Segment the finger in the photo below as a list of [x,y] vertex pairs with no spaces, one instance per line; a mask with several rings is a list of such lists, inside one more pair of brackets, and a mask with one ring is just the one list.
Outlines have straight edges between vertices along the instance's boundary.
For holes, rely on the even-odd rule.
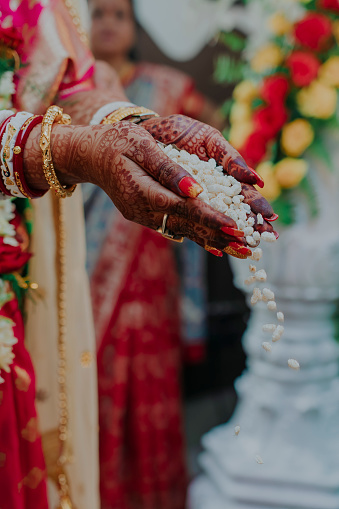
[[260,213],[266,220],[275,214],[274,213],[273,209],[267,200],[261,195],[259,191],[255,189],[252,185],[242,184],[242,189],[241,193],[244,197],[244,202],[251,206],[252,211],[256,214]]
[[181,218],[174,216],[169,216],[167,222],[167,226],[169,230],[180,235],[183,235],[197,243],[203,243],[204,247],[208,246],[222,251],[229,247],[230,247],[235,251],[237,250],[242,257],[246,257],[251,255],[251,251],[245,244],[245,240],[222,234],[218,231],[203,227],[200,225],[191,221],[186,222]]
[[181,199],[167,209],[167,213],[173,215],[180,216],[206,227],[213,229],[221,230],[226,234],[239,238],[244,237],[244,233],[238,229],[234,220],[224,214],[223,214],[201,200],[185,199]]
[[206,136],[205,144],[207,149],[208,155],[216,160],[217,164],[223,166],[226,173],[241,182],[254,185],[258,185],[259,187],[263,187],[264,183],[261,177],[251,168],[247,165],[245,161],[235,148],[229,143],[219,131],[211,128],[210,132]]
[[253,218],[254,222],[253,226],[254,230],[258,231],[259,233],[263,233],[264,231],[268,232],[272,232],[274,231],[273,228],[270,223],[265,220],[264,219],[262,224],[258,224],[258,222],[257,215],[252,212],[249,215],[249,217]]
[[217,248],[215,243],[211,242],[210,244],[205,244],[199,239],[191,239],[193,240],[207,251],[215,256],[220,257],[225,253],[237,258],[241,259],[245,259],[249,257],[252,253],[250,249],[236,242],[230,242],[226,247],[221,250]]
[[[135,126],[136,132],[135,142],[128,147],[125,154],[129,159],[137,164],[150,174],[156,180],[162,185],[176,194],[180,196],[195,198],[204,190],[188,172],[179,165],[171,160],[161,149],[149,133],[140,127]],[[129,136],[133,135],[133,128],[129,126]]]

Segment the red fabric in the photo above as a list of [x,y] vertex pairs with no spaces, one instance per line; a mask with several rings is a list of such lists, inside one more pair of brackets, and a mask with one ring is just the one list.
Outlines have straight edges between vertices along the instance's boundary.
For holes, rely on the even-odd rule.
[[101,489],[102,509],[184,509],[187,480],[185,467],[179,379],[180,367],[180,344],[177,302],[177,280],[173,256],[166,240],[150,230],[143,228],[134,252],[125,281],[105,332],[100,340],[98,359]]
[[24,345],[24,329],[22,317],[17,304],[18,300],[14,299],[3,307],[0,314],[12,319],[15,323],[14,334],[19,342],[12,348],[15,356],[10,373],[1,372],[4,382],[0,387],[0,501],[1,509],[47,509],[48,507],[45,477],[46,477],[41,441],[37,425],[37,416],[35,408],[35,380],[33,367],[28,353]]

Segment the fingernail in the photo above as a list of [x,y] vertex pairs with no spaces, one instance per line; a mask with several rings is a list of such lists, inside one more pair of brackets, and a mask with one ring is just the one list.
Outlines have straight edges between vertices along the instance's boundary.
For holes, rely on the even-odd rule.
[[257,180],[256,186],[257,185],[259,186],[257,187],[263,188],[264,186],[264,181],[261,177],[253,168],[249,167],[250,171],[253,173]]
[[278,214],[274,213],[273,215],[268,218],[263,218],[267,221],[272,222],[277,220],[279,216]]
[[221,257],[223,256],[223,253],[219,250],[210,246],[206,245],[205,248],[205,250],[214,255],[214,256]]
[[230,247],[239,253],[239,254],[249,256],[252,254],[252,251],[247,247],[239,243],[235,242],[231,242],[227,245]]
[[278,232],[274,231],[273,233],[274,233],[276,240],[278,240],[279,236],[280,236]]
[[183,177],[180,181],[178,185],[181,192],[187,196],[192,198],[196,198],[203,190],[203,188],[191,177]]
[[221,227],[221,230],[226,234],[227,234],[231,236],[238,237],[244,237],[244,232],[240,230],[224,226],[226,227]]

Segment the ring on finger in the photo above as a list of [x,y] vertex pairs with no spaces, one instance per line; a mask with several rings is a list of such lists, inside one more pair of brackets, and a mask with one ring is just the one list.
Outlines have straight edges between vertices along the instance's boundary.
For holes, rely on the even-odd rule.
[[164,214],[162,224],[163,225],[156,230],[156,231],[162,235],[165,238],[172,241],[176,242],[181,243],[184,241],[184,237],[180,235],[175,234],[168,229],[166,227],[167,221],[169,216],[168,214]]

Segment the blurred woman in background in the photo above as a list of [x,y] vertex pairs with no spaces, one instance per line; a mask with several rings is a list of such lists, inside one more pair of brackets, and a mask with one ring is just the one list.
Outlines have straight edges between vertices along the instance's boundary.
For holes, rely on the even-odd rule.
[[[85,185],[85,205],[88,260],[98,348],[98,361],[100,436],[101,492],[103,509],[183,509],[185,505],[186,480],[180,388],[180,372],[182,353],[179,310],[179,289],[172,245],[157,233],[127,221],[121,216],[101,189]],[[163,116],[178,113],[189,115],[221,128],[220,119],[214,107],[195,89],[193,80],[183,73],[171,68],[145,62],[138,63],[131,59],[136,42],[136,24],[131,0],[90,0],[91,21],[91,47],[96,58],[105,61],[116,70],[125,88],[126,95],[133,103],[142,104]],[[204,304],[204,251],[187,242],[184,252],[185,259],[183,279],[191,282],[185,289],[185,301],[190,310],[195,309],[195,316],[186,323],[185,335],[190,337],[192,345],[187,351],[194,356],[200,352],[205,333]],[[110,77],[103,73],[99,86],[106,88],[110,86]],[[103,307],[102,288],[106,288]]]

